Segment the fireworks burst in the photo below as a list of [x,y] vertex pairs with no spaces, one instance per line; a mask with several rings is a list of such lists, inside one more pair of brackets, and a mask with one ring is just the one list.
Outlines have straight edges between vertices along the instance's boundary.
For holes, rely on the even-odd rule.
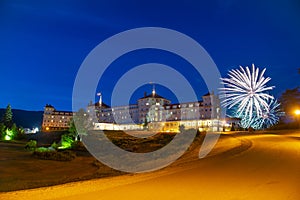
[[279,117],[284,115],[282,114],[284,114],[280,108],[280,102],[279,104],[277,100],[270,99],[268,103],[269,107],[269,109],[267,110],[263,110],[262,116],[257,116],[254,110],[253,114],[254,113],[252,118],[251,118],[247,115],[244,114],[246,113],[237,113],[237,109],[236,107],[232,109],[232,113],[231,117],[235,117],[238,115],[240,116],[241,120],[239,124],[242,128],[247,128],[251,127],[255,129],[259,129],[268,128],[278,123],[279,119]]
[[253,128],[258,129],[264,128],[268,128],[278,123],[279,119],[280,118],[278,117],[283,115],[283,113],[280,108],[280,103],[277,102],[277,100],[270,100],[269,104],[269,108],[268,110],[264,110],[262,115],[261,117],[257,117],[251,125]]
[[[264,76],[266,69],[263,69],[260,73],[259,68],[256,68],[252,63],[252,70],[249,69],[249,67],[240,67],[240,70],[231,70],[228,74],[229,78],[221,78],[222,82],[226,88],[220,88],[220,98],[223,99],[222,104],[224,106],[234,110],[234,117],[241,118],[241,123],[242,127],[246,128],[253,127],[261,128],[263,124],[273,124],[275,112],[270,109],[276,109],[279,105],[276,100],[274,102],[274,97],[266,93],[275,87],[265,85],[272,79],[268,77],[266,79]],[[276,108],[271,108],[272,104],[278,105]],[[274,114],[269,114],[272,112]]]

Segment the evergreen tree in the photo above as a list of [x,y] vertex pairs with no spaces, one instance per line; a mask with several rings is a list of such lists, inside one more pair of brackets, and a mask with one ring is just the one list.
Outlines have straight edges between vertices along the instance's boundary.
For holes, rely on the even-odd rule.
[[6,127],[10,129],[12,127],[13,123],[13,115],[10,104],[8,104],[6,108],[6,110],[3,116],[3,120],[2,118],[3,123]]
[[[89,116],[85,111],[84,109],[80,109],[73,117],[73,119],[71,122],[70,126],[69,131],[75,138],[76,141],[77,139],[81,140],[83,135],[87,135],[87,133],[89,129],[91,126],[90,119],[89,121]],[[76,123],[76,127],[75,125]]]
[[78,139],[78,136],[75,124],[73,119],[71,120],[69,126],[70,124],[68,131],[71,136],[76,140]]
[[0,140],[4,137],[5,133],[5,129],[6,129],[4,124],[2,123],[0,123]]

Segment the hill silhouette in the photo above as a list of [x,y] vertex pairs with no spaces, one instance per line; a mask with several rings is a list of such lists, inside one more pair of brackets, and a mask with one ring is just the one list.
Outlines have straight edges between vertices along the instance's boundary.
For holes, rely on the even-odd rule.
[[[18,125],[16,126],[20,126],[24,128],[31,128],[36,127],[41,128],[43,115],[43,111],[31,111],[15,109],[12,109],[13,115],[13,121]],[[5,112],[5,109],[0,109],[0,120],[2,120],[2,117]]]

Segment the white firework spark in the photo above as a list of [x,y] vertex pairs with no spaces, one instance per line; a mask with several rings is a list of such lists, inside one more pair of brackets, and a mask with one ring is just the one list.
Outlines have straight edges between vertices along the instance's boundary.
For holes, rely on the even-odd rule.
[[256,115],[256,111],[253,111],[253,115],[251,119],[248,115],[245,115],[245,113],[237,113],[237,107],[233,108],[233,112],[231,117],[235,117],[238,115],[240,116],[241,120],[239,124],[242,128],[247,128],[251,127],[255,129],[259,129],[268,128],[272,126],[277,124],[279,120],[279,117],[284,115],[284,114],[280,108],[280,102],[279,104],[277,100],[270,99],[272,100],[269,100],[268,105],[269,105],[268,110],[263,110],[262,115],[263,116],[260,116]]
[[268,110],[264,110],[262,116],[256,118],[251,126],[256,129],[267,128],[268,128],[278,123],[279,119],[279,117],[283,115],[283,113],[280,108],[280,102],[279,104],[277,100],[270,100],[268,104],[269,105],[269,109]]
[[253,111],[253,115],[251,119],[249,116],[250,115],[247,115],[243,112],[237,112],[238,109],[236,105],[235,107],[231,109],[232,114],[228,116],[231,117],[236,118],[234,117],[240,118],[239,126],[243,128],[247,128],[251,127],[257,129],[257,127],[253,127],[254,124],[257,118],[258,118],[255,111]]
[[241,65],[239,70],[231,70],[228,74],[229,78],[221,78],[222,82],[225,87],[220,89],[220,98],[225,100],[222,101],[222,105],[230,109],[237,106],[236,112],[238,117],[247,116],[248,119],[253,119],[253,115],[255,111],[257,116],[262,116],[263,110],[269,110],[268,100],[275,98],[267,93],[267,91],[272,90],[275,86],[266,86],[267,82],[268,82],[272,79],[268,77],[266,79],[264,76],[266,69],[263,69],[260,73],[258,67],[257,69],[253,63],[252,66],[252,71],[250,71],[249,67],[245,67],[245,70]]

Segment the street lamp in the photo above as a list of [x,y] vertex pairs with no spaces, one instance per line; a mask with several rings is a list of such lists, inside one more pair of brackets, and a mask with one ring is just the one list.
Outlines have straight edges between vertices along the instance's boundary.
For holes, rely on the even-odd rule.
[[300,110],[295,110],[295,115],[298,116],[300,115]]

